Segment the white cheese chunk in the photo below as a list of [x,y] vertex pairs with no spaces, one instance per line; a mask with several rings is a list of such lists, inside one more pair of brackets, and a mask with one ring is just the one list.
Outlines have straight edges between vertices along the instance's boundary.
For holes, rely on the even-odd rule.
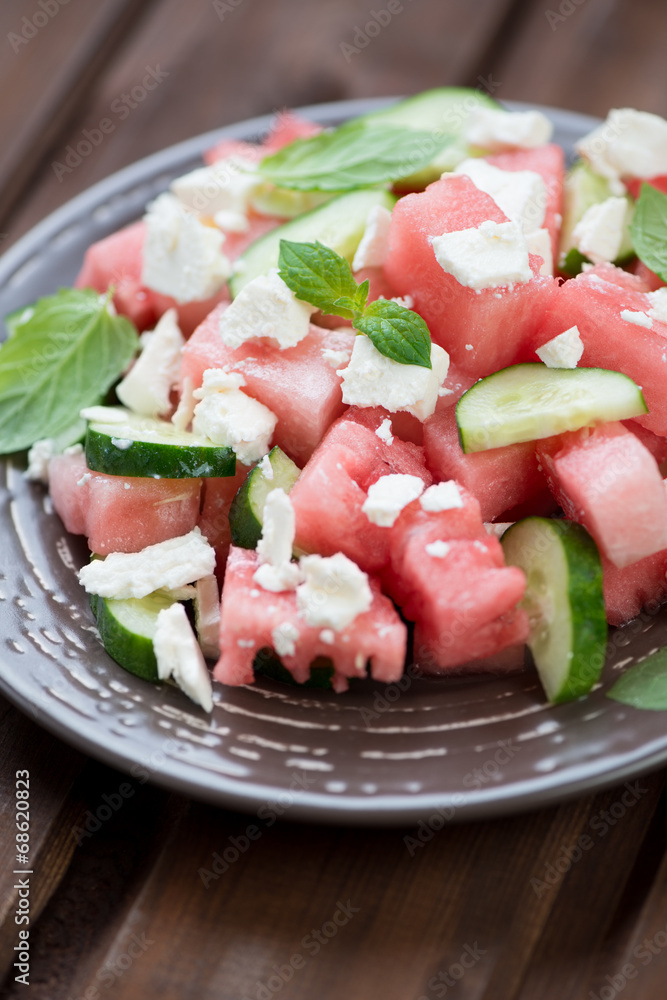
[[384,419],[376,430],[375,433],[383,442],[389,446],[393,444],[394,438],[392,431],[392,426],[391,419],[388,417]]
[[667,325],[667,286],[648,293],[648,298],[651,304],[648,314],[650,317]]
[[445,558],[448,554],[451,548],[451,545],[443,540],[436,540],[424,546],[426,553],[431,556],[437,558]]
[[142,284],[151,289],[172,297],[179,303],[208,299],[218,292],[232,273],[230,261],[222,252],[223,234],[216,228],[202,224],[194,214],[183,207],[176,197],[166,192],[150,204],[144,218],[146,230],[143,252]]
[[351,624],[357,616],[369,610],[373,599],[368,577],[356,564],[341,552],[329,557],[314,555],[303,556],[299,562],[305,581],[298,586],[296,593],[299,612],[308,625],[327,627],[337,632]]
[[461,284],[477,291],[530,281],[533,276],[530,266],[526,241],[520,226],[516,222],[497,223],[485,220],[478,228],[471,228],[431,237],[436,259],[445,272],[449,273]]
[[438,396],[438,391],[447,376],[449,365],[449,355],[435,343],[431,345],[431,369],[416,365],[407,365],[396,362],[380,353],[365,334],[356,337],[348,367],[337,371],[342,379],[343,403],[364,407],[382,406],[391,412],[408,411],[422,422],[434,412]]
[[55,440],[48,438],[35,441],[28,453],[28,465],[25,476],[28,480],[39,482],[48,483],[49,479],[49,465],[51,460],[57,452]]
[[395,522],[403,508],[422,494],[425,485],[421,477],[405,474],[389,474],[381,477],[369,487],[367,497],[362,506],[362,510],[371,522],[381,527],[391,527]]
[[231,156],[204,167],[199,168],[171,182],[171,191],[185,207],[206,217],[213,217],[219,226],[230,231],[245,231],[248,227],[247,214],[251,198],[256,190],[262,183],[255,164],[243,157]]
[[484,522],[484,527],[487,533],[500,539],[505,532],[505,531],[512,526],[516,522]]
[[196,581],[194,597],[195,625],[200,647],[205,657],[217,659],[219,654],[220,597],[217,580],[214,575],[209,575]]
[[546,228],[542,228],[525,234],[527,244],[529,253],[536,254],[543,258],[543,263],[539,271],[540,275],[547,276],[553,276],[554,269],[553,264],[553,255],[551,235],[550,231]]
[[145,342],[145,347],[126,376],[116,387],[116,393],[120,401],[131,410],[145,416],[155,417],[169,413],[171,409],[170,391],[178,381],[180,370],[181,353],[185,340],[178,325],[176,309],[171,308],[161,317],[154,331]]
[[330,629],[323,629],[319,634],[320,641],[327,645],[333,645],[335,641],[335,633]]
[[427,488],[420,498],[420,505],[424,511],[436,513],[441,511],[463,507],[463,501],[457,484],[452,480],[436,484]]
[[667,173],[667,121],[657,115],[628,108],[610,110],[605,122],[575,144],[576,151],[586,160],[595,172],[608,179],[614,194],[621,195],[626,191],[621,179],[627,177],[647,179]]
[[469,177],[478,189],[490,195],[509,220],[520,225],[525,234],[540,229],[544,223],[547,201],[547,191],[545,183],[540,174],[532,170],[510,171],[499,168],[478,157],[465,160],[455,168],[454,174],[462,174]]
[[202,389],[194,390],[194,395],[199,401],[195,407],[192,424],[194,433],[205,436],[216,444],[229,446],[234,450],[240,462],[247,465],[253,464],[266,454],[277,423],[277,418],[269,408],[243,392],[240,387],[246,384],[241,374],[226,372],[220,369],[208,369],[204,374]]
[[291,562],[295,533],[295,513],[289,497],[282,488],[270,490],[264,505],[262,517],[263,521],[261,538],[257,546],[259,565],[254,574],[254,579],[263,589],[273,592],[279,592],[295,589],[302,576],[298,565]]
[[184,606],[176,602],[170,607],[159,611],[153,643],[157,664],[158,677],[163,680],[171,678],[193,701],[210,713],[213,707],[211,681],[202,652],[190,625]]
[[110,598],[142,598],[161,588],[173,589],[212,575],[215,567],[215,551],[196,527],[188,534],[157,543],[135,553],[111,553],[103,560],[94,560],[79,571],[79,581],[87,592]]
[[567,330],[548,341],[536,350],[536,354],[548,368],[560,368],[571,369],[576,368],[583,354],[584,346],[577,326],[575,325]]
[[479,106],[472,109],[466,125],[465,138],[469,145],[497,152],[536,147],[549,142],[553,131],[553,125],[545,115],[538,111],[513,112]]
[[194,384],[193,379],[189,376],[184,376],[181,388],[181,395],[176,409],[171,418],[171,422],[178,430],[183,431],[188,428],[192,420],[197,400],[194,395]]
[[650,329],[653,327],[653,321],[650,315],[645,312],[639,311],[634,311],[623,309],[620,314],[622,319],[635,325]]
[[383,206],[377,205],[370,209],[366,221],[364,233],[355,253],[351,269],[355,272],[367,267],[380,267],[384,264],[389,248],[389,232],[391,220],[391,212]]
[[611,197],[602,202],[591,206],[584,214],[572,232],[572,240],[576,248],[596,264],[614,261],[619,253],[623,237],[624,225],[628,204],[624,197]]
[[281,350],[295,346],[308,335],[310,328],[310,318],[315,309],[310,305],[297,299],[294,294],[280,277],[276,269],[272,269],[268,274],[258,276],[246,285],[220,317],[219,328],[223,344],[234,349],[250,339],[270,339],[276,341]]
[[296,644],[300,636],[300,632],[296,626],[289,622],[284,622],[272,630],[272,636],[273,648],[278,656],[294,656],[296,651]]
[[274,480],[274,472],[269,455],[267,453],[258,464],[264,478],[270,481]]
[[346,349],[336,349],[324,348],[321,353],[324,359],[332,368],[336,369],[340,368],[349,363],[351,351]]

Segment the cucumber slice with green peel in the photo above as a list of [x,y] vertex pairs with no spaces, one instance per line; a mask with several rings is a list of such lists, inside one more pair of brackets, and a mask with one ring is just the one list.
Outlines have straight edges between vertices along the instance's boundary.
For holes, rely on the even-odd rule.
[[85,442],[86,463],[89,469],[107,474],[120,476],[176,479],[189,478],[227,477],[235,475],[236,457],[231,448],[214,444],[187,431],[180,431],[167,421],[137,415],[128,410],[112,407],[94,407],[84,411],[89,419]]
[[360,189],[335,197],[324,204],[272,230],[252,243],[236,263],[236,270],[229,283],[230,292],[234,298],[246,284],[278,265],[280,243],[282,239],[298,242],[320,241],[351,262],[364,232],[368,213],[374,206],[382,206],[391,211],[397,199],[390,192],[382,189]]
[[276,653],[269,646],[259,650],[254,659],[253,666],[255,672],[281,682],[302,687],[324,689],[331,689],[335,669],[331,661],[324,657],[318,657],[311,662],[309,679],[300,685],[283,665]]
[[[575,248],[572,236],[574,228],[589,208],[606,200],[613,195],[608,179],[596,173],[583,161],[578,161],[567,173],[564,184],[564,194],[563,221],[561,229],[558,267],[564,273],[570,275],[578,274],[581,269],[581,263],[587,261]],[[634,210],[634,199],[627,193],[628,210],[626,214],[620,251],[614,263],[620,264],[625,262],[635,255],[630,233],[630,226]]]
[[648,410],[640,388],[628,377],[618,372],[596,368],[551,369],[540,363],[525,363],[508,367],[481,379],[462,395],[456,407],[456,417],[462,449],[467,453],[482,451],[521,442],[537,440],[603,422],[618,421],[645,414]]
[[105,650],[115,661],[129,672],[148,681],[159,682],[153,643],[159,612],[177,603],[162,590],[141,599],[112,599],[91,595],[91,605]]
[[278,487],[289,493],[300,473],[300,468],[276,445],[267,456],[273,474],[271,478],[267,473],[264,459],[251,470],[232,501],[229,517],[232,545],[248,549],[255,549],[262,533],[264,505],[270,492]]
[[528,643],[539,675],[549,701],[556,703],[568,701],[585,695],[599,679],[605,660],[607,632],[600,556],[593,540],[583,527],[571,521],[531,517],[516,523],[503,534],[501,542],[507,564],[522,568],[528,581],[522,607],[528,612],[531,628]]
[[338,194],[334,192],[308,191],[294,190],[278,186],[268,181],[258,186],[253,192],[250,199],[253,210],[260,214],[277,216],[286,219],[291,219],[310,211],[332,200]]
[[465,138],[465,131],[470,112],[478,106],[499,110],[502,105],[478,89],[459,87],[444,87],[430,90],[401,101],[385,109],[362,116],[349,123],[347,127],[362,127],[378,124],[392,124],[435,133],[437,137],[449,136],[451,140],[448,145],[439,151],[428,166],[413,174],[402,179],[394,185],[399,190],[417,190],[440,178],[442,173],[453,169],[471,153]]

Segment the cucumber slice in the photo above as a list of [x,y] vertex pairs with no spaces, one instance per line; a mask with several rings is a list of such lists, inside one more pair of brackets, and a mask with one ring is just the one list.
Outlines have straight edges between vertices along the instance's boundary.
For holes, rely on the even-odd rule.
[[417,190],[438,179],[444,171],[453,170],[462,160],[472,154],[465,139],[465,130],[471,110],[477,106],[499,109],[501,105],[491,97],[476,89],[460,87],[444,87],[429,90],[404,100],[386,109],[363,116],[350,123],[350,127],[373,125],[377,123],[395,124],[424,131],[436,132],[451,137],[451,142],[437,154],[429,165],[416,173],[402,179],[394,185],[397,190]]
[[[259,650],[254,660],[253,665],[255,672],[281,682],[293,685],[297,684],[289,670],[284,667],[280,659],[269,646]],[[323,657],[318,657],[311,662],[309,678],[300,687],[324,689],[331,689],[335,669],[330,659]]]
[[368,214],[371,209],[379,204],[391,211],[397,199],[387,191],[380,189],[362,189],[343,194],[273,230],[254,242],[237,261],[236,270],[229,283],[230,292],[234,298],[244,286],[260,275],[265,274],[278,264],[280,241],[284,239],[299,242],[319,241],[351,261],[364,232]]
[[277,216],[286,219],[290,219],[312,210],[332,200],[336,193],[329,192],[293,190],[277,186],[268,181],[256,187],[250,198],[251,205],[254,211],[260,214]]
[[210,477],[227,477],[235,474],[236,456],[231,448],[216,445],[189,432],[177,430],[174,425],[166,421],[137,415],[120,407],[93,407],[83,411],[89,420],[85,443],[86,462],[89,469],[111,475],[135,477],[167,478],[172,479]]
[[456,415],[461,445],[465,453],[482,451],[520,442],[537,440],[598,423],[628,419],[648,412],[641,390],[630,378],[618,372],[596,368],[551,369],[540,363],[523,363],[506,368],[480,380],[461,396],[456,408]]
[[158,682],[157,664],[153,648],[153,641],[159,612],[177,602],[162,590],[140,599],[110,599],[91,595],[91,605],[105,650],[115,661],[129,672],[148,681]]
[[[588,260],[576,251],[572,237],[573,230],[588,209],[612,196],[613,192],[607,179],[593,172],[587,163],[579,160],[567,173],[564,184],[564,201],[563,220],[560,237],[559,259],[558,266],[563,273],[570,275],[578,274],[581,269],[581,263]],[[619,254],[614,263],[621,264],[635,255],[630,234],[630,225],[634,211],[634,201],[629,194],[625,196],[628,203],[621,246]]]
[[528,643],[548,699],[555,703],[565,702],[586,694],[598,680],[605,660],[607,633],[600,558],[596,545],[584,528],[574,522],[537,517],[530,517],[516,523],[505,532],[501,540],[507,564],[517,566],[527,575],[527,589],[522,603],[532,624]]
[[264,459],[251,470],[232,501],[229,517],[232,545],[254,550],[262,534],[263,515],[264,505],[269,493],[278,487],[289,493],[300,473],[299,467],[276,445],[269,454],[268,458],[273,474],[272,478],[267,477]]

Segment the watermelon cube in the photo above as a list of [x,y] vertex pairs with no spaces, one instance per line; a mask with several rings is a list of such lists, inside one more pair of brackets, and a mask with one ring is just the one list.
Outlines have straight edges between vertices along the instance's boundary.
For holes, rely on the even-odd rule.
[[87,470],[84,455],[63,455],[54,457],[50,465],[50,489],[54,508],[69,531],[87,535],[89,548],[95,553],[105,555],[111,552],[137,552],[150,545],[188,533],[198,522],[202,479],[157,480],[148,478],[111,476]]
[[427,323],[434,341],[447,350],[460,372],[473,377],[485,376],[516,361],[522,347],[538,328],[556,290],[556,281],[549,277],[537,277],[542,258],[530,256],[533,279],[523,283],[478,291],[461,284],[452,275],[445,272],[436,259],[430,237],[476,227],[486,220],[502,223],[508,221],[492,198],[478,189],[467,176],[449,176],[432,184],[424,192],[409,195],[399,200],[392,213],[389,253],[384,268],[386,277],[399,294],[412,294],[416,309]]
[[216,556],[216,574],[221,583],[231,541],[231,535],[229,521],[229,511],[234,497],[249,472],[249,468],[237,462],[236,475],[228,477],[215,477],[202,480],[201,501],[201,511],[196,524],[215,550]]
[[205,369],[223,367],[243,374],[246,383],[244,390],[272,410],[278,419],[274,440],[298,465],[304,465],[329,426],[344,410],[339,376],[324,354],[326,350],[351,351],[354,338],[353,332],[325,330],[311,324],[310,333],[296,346],[282,350],[269,340],[251,340],[234,349],[224,345],[219,332],[219,319],[226,306],[216,307],[197,329],[184,348],[181,366],[181,378],[190,377],[195,388],[201,386]]
[[362,510],[370,486],[382,476],[394,473],[419,476],[428,487],[433,480],[425,465],[423,448],[395,437],[391,445],[375,433],[382,423],[382,412],[351,409],[333,424],[301,473],[290,494],[296,520],[296,548],[329,556],[341,551],[367,572],[379,572],[389,561],[389,529],[371,522]]
[[214,670],[214,677],[223,683],[231,685],[249,684],[254,682],[253,660],[259,651],[268,647],[276,650],[296,681],[302,683],[309,678],[311,662],[318,657],[330,658],[335,668],[333,684],[336,691],[346,691],[349,677],[365,677],[368,660],[373,679],[388,682],[397,681],[403,673],[406,653],[407,630],[389,599],[381,594],[377,581],[370,580],[374,600],[369,610],[357,616],[349,626],[337,632],[307,625],[298,613],[295,591],[275,593],[262,590],[252,577],[259,564],[255,551],[231,547],[227,564],[221,602],[220,643],[221,656]]
[[465,486],[477,499],[481,505],[482,519],[492,521],[507,510],[532,499],[545,488],[545,480],[538,467],[534,442],[525,442],[466,455],[460,446],[455,410],[452,406],[438,409],[424,424],[424,447],[427,466],[436,480],[454,479]]
[[622,626],[640,614],[643,606],[655,611],[659,605],[667,601],[667,585],[666,581],[667,559],[667,549],[648,556],[620,569],[602,554],[602,559],[604,596],[607,621],[614,626]]
[[567,517],[580,523],[590,532],[602,553],[616,566],[622,568],[667,548],[667,493],[655,459],[638,438],[620,423],[613,422],[537,442],[537,454],[553,493]]

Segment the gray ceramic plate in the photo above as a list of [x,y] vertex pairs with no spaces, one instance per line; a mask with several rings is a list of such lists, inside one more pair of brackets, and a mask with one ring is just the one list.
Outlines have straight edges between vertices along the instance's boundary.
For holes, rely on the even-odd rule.
[[[21,466],[9,461],[0,467],[0,498],[3,538],[0,580],[0,687],[5,695],[42,725],[80,749],[119,768],[191,796],[256,813],[262,822],[279,813],[289,818],[379,824],[484,817],[545,804],[629,778],[667,761],[667,730],[663,714],[624,709],[604,696],[615,672],[665,641],[667,616],[648,617],[615,634],[603,684],[586,699],[559,708],[547,706],[533,671],[504,680],[415,681],[386,689],[368,682],[344,696],[290,688],[268,681],[237,690],[216,686],[213,717],[200,713],[177,689],[154,687],[132,677],[109,659],[97,639],[86,597],[77,583],[74,570],[88,560],[83,540],[66,535],[42,488],[25,482]],[[103,181],[50,216],[5,255],[0,264],[0,315],[73,282],[87,245],[141,215],[145,203],[177,176],[199,165],[201,152],[219,138],[255,138],[265,131],[269,121],[263,117],[191,140],[142,161]],[[345,102],[304,109],[304,115],[332,124],[390,102]],[[556,139],[567,148],[597,122],[579,115],[545,109],[556,124]]]

